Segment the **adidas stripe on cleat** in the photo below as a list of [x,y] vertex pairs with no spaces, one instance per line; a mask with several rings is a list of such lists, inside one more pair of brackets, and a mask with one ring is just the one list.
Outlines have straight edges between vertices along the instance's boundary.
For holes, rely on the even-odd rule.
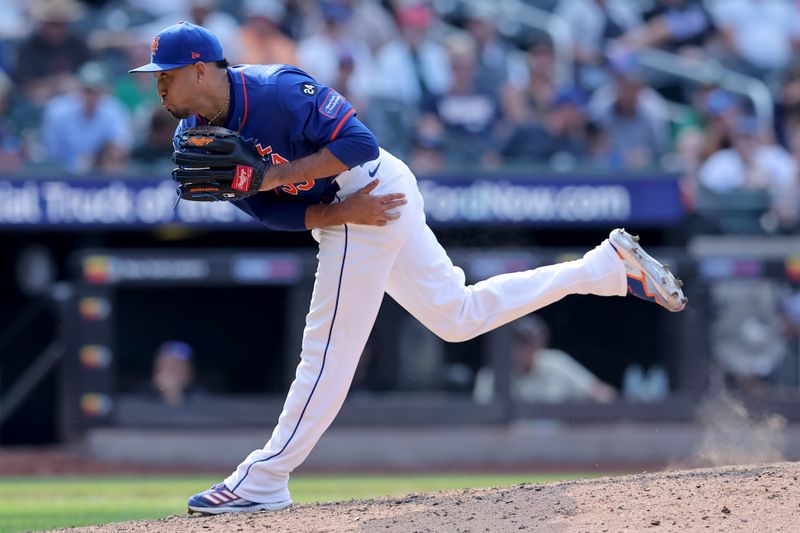
[[247,500],[236,495],[222,483],[217,483],[210,488],[191,497],[188,501],[188,512],[209,515],[238,512],[252,512],[264,510],[279,510],[292,506],[292,501],[288,500],[280,502],[270,503],[258,503]]

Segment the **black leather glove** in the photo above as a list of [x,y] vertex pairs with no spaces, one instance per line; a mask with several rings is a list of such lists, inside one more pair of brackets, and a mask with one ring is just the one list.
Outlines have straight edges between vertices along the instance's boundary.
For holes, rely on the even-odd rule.
[[173,161],[179,166],[172,171],[172,178],[178,182],[178,193],[182,199],[197,201],[216,201],[221,200],[234,201],[257,194],[271,161],[260,156],[253,145],[242,140],[236,132],[220,127],[197,127],[182,132],[179,137],[178,148],[173,154]]

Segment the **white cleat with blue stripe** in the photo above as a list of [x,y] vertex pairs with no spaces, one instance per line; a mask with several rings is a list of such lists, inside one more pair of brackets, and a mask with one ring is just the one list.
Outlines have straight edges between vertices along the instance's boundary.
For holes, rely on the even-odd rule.
[[672,312],[679,312],[684,309],[688,301],[682,290],[683,282],[672,273],[667,265],[662,264],[645,252],[638,242],[640,237],[631,235],[623,229],[614,229],[609,236],[610,242],[625,266],[628,286],[628,293],[644,300],[656,303]]
[[200,513],[206,515],[213,515],[226,513],[243,512],[252,512],[264,510],[279,510],[287,508],[292,505],[292,501],[288,500],[280,502],[270,503],[256,503],[242,498],[236,495],[226,487],[224,483],[219,483],[214,485],[210,488],[191,497],[188,501],[188,513]]

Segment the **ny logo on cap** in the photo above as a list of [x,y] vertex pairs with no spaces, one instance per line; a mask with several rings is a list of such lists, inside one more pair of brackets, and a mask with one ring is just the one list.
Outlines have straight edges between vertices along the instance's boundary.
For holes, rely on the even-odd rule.
[[159,36],[155,36],[152,41],[151,44],[151,56],[153,56],[154,57],[158,49],[159,41]]

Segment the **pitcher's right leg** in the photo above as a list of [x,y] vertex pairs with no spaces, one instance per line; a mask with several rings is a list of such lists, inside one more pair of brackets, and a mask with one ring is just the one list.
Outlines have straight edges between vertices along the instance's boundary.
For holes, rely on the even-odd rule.
[[446,341],[458,342],[470,339],[555,302],[570,294],[591,294],[603,296],[626,296],[627,287],[625,266],[607,239],[576,261],[540,267],[532,270],[495,276],[474,285],[466,286],[464,272],[454,265],[421,216],[413,234],[399,254],[387,286],[387,293],[428,328]]
[[683,283],[670,270],[668,266],[659,262],[645,252],[639,244],[639,236],[632,236],[623,229],[614,229],[609,236],[609,240],[625,266],[628,280],[628,292],[636,297],[658,304],[672,312],[679,312],[684,309],[688,301],[682,290]]

